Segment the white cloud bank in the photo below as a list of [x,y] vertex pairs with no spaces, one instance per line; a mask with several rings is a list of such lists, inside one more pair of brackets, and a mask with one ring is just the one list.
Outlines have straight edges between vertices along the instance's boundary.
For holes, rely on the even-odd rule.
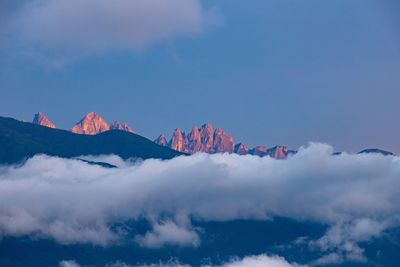
[[[154,222],[152,231],[135,239],[142,245],[155,248],[165,245],[196,246],[202,241],[198,230],[193,229],[188,218],[194,218],[210,221],[225,221],[239,219],[266,219],[276,216],[325,223],[332,226],[325,236],[317,240],[309,241],[312,246],[332,255],[320,261],[349,259],[363,261],[363,251],[356,243],[378,237],[388,228],[399,225],[400,203],[400,157],[373,154],[355,155],[344,154],[332,156],[332,147],[322,144],[312,144],[287,160],[223,154],[210,155],[206,154],[179,157],[168,161],[148,160],[138,163],[128,162],[119,164],[120,168],[108,169],[87,164],[81,161],[43,156],[36,156],[22,166],[4,167],[0,168],[0,235],[32,235],[48,237],[62,243],[90,243],[108,246],[119,239],[120,232],[111,230],[108,226],[115,222],[145,217]],[[170,215],[165,221],[165,214]]]
[[[248,256],[241,259],[236,259],[218,266],[202,265],[202,267],[302,267],[300,266],[307,267],[303,265],[292,264],[288,262],[283,258],[278,256],[258,255],[256,256]],[[109,264],[105,267],[190,267],[190,265],[185,265],[178,263],[157,264],[143,265],[138,266],[136,265],[131,265],[121,262],[117,262],[112,264]],[[60,267],[82,267],[74,261],[60,261]]]
[[59,267],[80,267],[82,266],[75,261],[73,260],[64,260],[59,263]]
[[[18,43],[18,47],[27,53],[45,58],[56,57],[66,60],[84,55],[89,55],[103,53],[111,51],[140,51],[158,42],[171,40],[181,37],[192,37],[200,35],[212,25],[218,23],[219,17],[213,8],[206,10],[200,0],[67,0],[23,0],[19,4],[14,4],[15,8],[9,8],[7,12],[13,14],[7,17],[7,22],[0,32],[8,32],[7,38]],[[10,1],[6,0],[6,4],[11,5]]]
[[[232,261],[224,264],[218,267],[296,267],[300,267],[300,265],[295,264],[291,264],[281,257],[275,256],[260,255],[258,256],[249,256],[242,259]],[[212,266],[203,266],[206,267],[214,267]]]

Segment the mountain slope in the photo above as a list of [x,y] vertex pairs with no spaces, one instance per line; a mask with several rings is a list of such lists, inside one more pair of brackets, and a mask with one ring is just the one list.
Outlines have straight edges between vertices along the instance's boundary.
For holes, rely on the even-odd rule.
[[367,148],[369,149],[365,149],[357,153],[360,154],[381,154],[387,156],[393,156],[394,154],[394,153],[377,148]]
[[32,122],[33,123],[39,125],[45,126],[51,128],[56,128],[56,126],[45,116],[43,112],[39,112],[37,113],[36,113]]
[[20,161],[37,154],[45,154],[63,157],[75,157],[83,155],[115,154],[125,159],[134,157],[146,159],[151,158],[169,159],[182,154],[168,148],[157,145],[153,142],[141,136],[123,131],[114,130],[105,132],[97,135],[83,135],[75,134],[65,130],[53,129],[30,123],[21,122],[11,118],[0,117],[0,163],[12,163]]

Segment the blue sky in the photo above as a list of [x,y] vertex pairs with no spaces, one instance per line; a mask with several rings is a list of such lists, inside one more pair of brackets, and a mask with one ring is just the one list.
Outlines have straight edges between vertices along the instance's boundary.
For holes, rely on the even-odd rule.
[[[116,6],[102,9],[96,6],[108,0],[89,0],[84,8],[75,0],[69,7],[62,6],[60,0],[22,1],[18,4],[5,0],[0,5],[0,115],[30,120],[35,112],[42,111],[60,128],[68,129],[89,111],[96,111],[109,121],[116,120],[126,121],[140,134],[152,139],[162,132],[169,136],[176,126],[188,130],[194,125],[210,122],[234,136],[236,142],[243,142],[251,146],[285,144],[295,148],[310,141],[330,142],[337,150],[355,151],[372,146],[400,152],[399,98],[400,94],[400,4],[393,0],[256,0],[246,1],[232,0],[196,1],[172,0],[160,9],[161,0],[151,0],[148,5],[129,6],[130,0],[115,0]],[[83,9],[83,20],[76,11]],[[118,21],[115,16],[125,18]]]

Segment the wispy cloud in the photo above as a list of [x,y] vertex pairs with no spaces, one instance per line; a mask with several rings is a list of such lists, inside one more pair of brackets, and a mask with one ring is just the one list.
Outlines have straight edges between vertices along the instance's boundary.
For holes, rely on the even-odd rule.
[[0,34],[7,34],[7,39],[25,55],[30,55],[44,63],[63,64],[73,61],[83,56],[94,55],[110,52],[120,51],[137,52],[147,48],[152,45],[167,40],[171,40],[182,37],[192,37],[200,35],[211,25],[215,25],[219,19],[219,15],[212,9],[206,10],[200,0],[115,0],[111,1],[105,0],[71,0],[67,1],[61,0],[28,0],[22,1],[17,4],[7,0],[2,5],[8,9],[3,8],[4,27],[0,27]]
[[144,247],[155,248],[159,248],[165,245],[186,246],[198,246],[200,242],[199,238],[196,232],[188,227],[188,225],[181,226],[171,221],[165,221],[167,222],[155,223],[153,225],[153,229],[151,232],[147,232],[144,236],[137,236],[136,240],[140,245]]

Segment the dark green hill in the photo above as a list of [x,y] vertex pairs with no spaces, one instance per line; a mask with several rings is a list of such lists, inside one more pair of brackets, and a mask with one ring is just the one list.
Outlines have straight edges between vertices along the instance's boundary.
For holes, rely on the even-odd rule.
[[365,149],[359,152],[358,154],[381,154],[385,156],[394,156],[395,154],[389,151],[381,150],[383,149],[373,148],[367,148],[369,149]]
[[82,135],[74,134],[68,131],[50,128],[16,120],[11,118],[0,117],[0,163],[13,163],[18,162],[37,154],[44,154],[68,158],[86,155],[115,154],[124,159],[131,158],[139,158],[146,159],[150,158],[169,159],[182,154],[166,147],[162,147],[143,137],[135,134],[117,130],[109,131],[96,135]]

